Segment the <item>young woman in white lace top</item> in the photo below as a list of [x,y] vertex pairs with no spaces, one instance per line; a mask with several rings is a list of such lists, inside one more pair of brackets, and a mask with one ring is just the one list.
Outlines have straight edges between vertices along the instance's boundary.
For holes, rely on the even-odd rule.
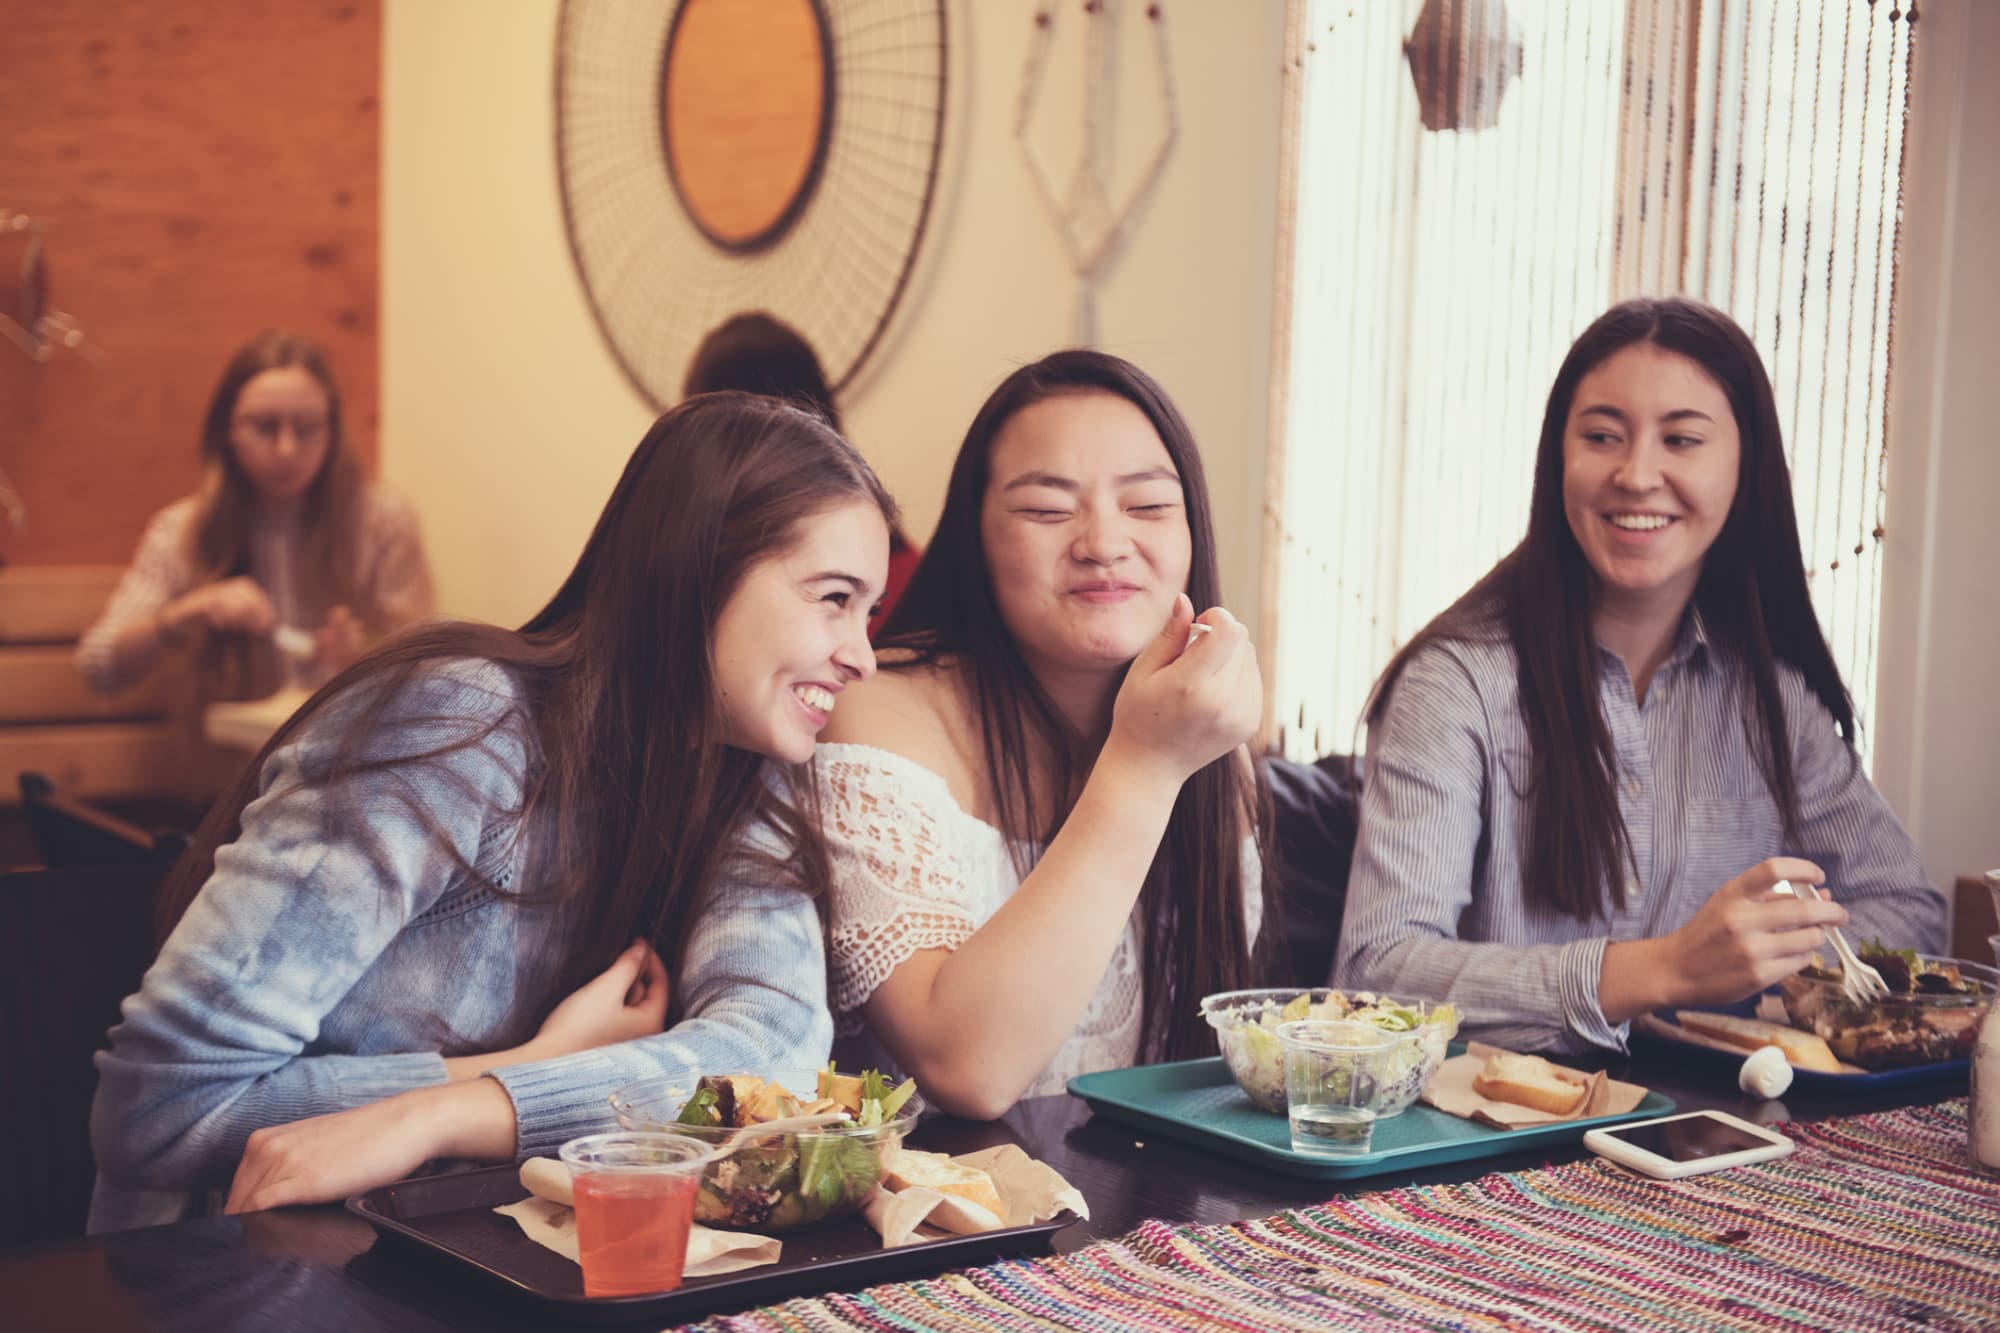
[[933,1103],[963,1116],[997,1117],[1022,1096],[1059,1092],[1070,1074],[1208,1050],[1196,1008],[1203,993],[1254,983],[1250,952],[1265,908],[1259,848],[1269,800],[1243,747],[1261,716],[1261,679],[1244,626],[1220,606],[1213,527],[1201,465],[1189,429],[1159,386],[1133,366],[1102,353],[1068,350],[1017,371],[993,393],[972,423],[955,463],[936,536],[880,639],[883,672],[845,692],[818,755],[820,814],[830,847],[828,895],[831,1005],[844,1031],[865,1030],[870,1055],[912,1073]]

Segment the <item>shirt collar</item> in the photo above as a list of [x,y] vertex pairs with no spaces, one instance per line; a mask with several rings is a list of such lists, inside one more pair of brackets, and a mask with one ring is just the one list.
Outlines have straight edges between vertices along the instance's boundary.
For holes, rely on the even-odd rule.
[[[1678,628],[1674,644],[1667,657],[1661,664],[1659,670],[1665,671],[1685,665],[1705,667],[1712,658],[1711,641],[1703,618],[1698,609],[1691,603]],[[1608,647],[1598,642],[1597,647],[1601,658],[1618,664],[1623,668],[1622,659]]]

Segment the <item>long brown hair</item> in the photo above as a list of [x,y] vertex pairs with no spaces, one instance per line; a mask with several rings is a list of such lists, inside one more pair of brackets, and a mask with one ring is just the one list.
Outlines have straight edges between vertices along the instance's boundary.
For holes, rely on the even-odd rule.
[[310,374],[327,396],[328,436],[326,458],[303,498],[304,538],[296,568],[302,599],[310,612],[320,615],[335,605],[347,605],[366,623],[379,630],[379,611],[362,596],[356,562],[362,486],[361,471],[345,439],[340,393],[319,347],[301,334],[267,330],[240,347],[225,366],[205,412],[201,438],[203,472],[191,534],[193,563],[200,584],[249,573],[248,526],[257,502],[255,487],[238,464],[231,440],[237,401],[246,383],[268,370],[296,367]]
[[1852,747],[1855,725],[1851,702],[1811,605],[1774,394],[1762,362],[1748,336],[1725,313],[1693,300],[1637,299],[1616,306],[1588,326],[1565,357],[1548,398],[1538,447],[1528,532],[1521,544],[1396,655],[1375,685],[1366,716],[1371,725],[1381,721],[1401,672],[1413,656],[1439,641],[1510,641],[1516,654],[1520,705],[1532,752],[1525,778],[1515,777],[1529,812],[1523,878],[1532,902],[1585,922],[1624,904],[1624,873],[1633,856],[1616,795],[1616,756],[1599,705],[1598,651],[1594,631],[1595,576],[1568,523],[1562,493],[1564,437],[1575,391],[1584,376],[1625,347],[1647,342],[1695,361],[1724,390],[1742,441],[1739,480],[1724,526],[1704,557],[1692,602],[1715,649],[1744,665],[1754,696],[1742,717],[1753,752],[1780,810],[1788,839],[1799,833],[1798,790],[1777,676],[1778,662],[1799,671]]
[[[1094,756],[1036,680],[999,612],[981,534],[993,443],[1008,420],[1025,408],[1056,395],[1103,391],[1127,400],[1147,416],[1181,478],[1192,551],[1186,592],[1199,609],[1221,600],[1213,517],[1203,469],[1191,430],[1162,388],[1136,366],[1103,352],[1075,349],[1055,353],[1008,376],[979,409],[956,456],[938,526],[924,557],[877,640],[877,650],[906,649],[906,661],[884,660],[884,671],[947,662],[964,673],[977,700],[986,771],[1003,831],[1013,843],[1046,842],[1056,835],[1079,794]],[[1269,850],[1270,799],[1260,764],[1246,773],[1232,753],[1206,766],[1184,783],[1140,894],[1145,1005],[1141,1049],[1149,1059],[1182,1058],[1210,1049],[1196,1002],[1206,994],[1255,984],[1251,945],[1244,924],[1242,844],[1254,835],[1260,854]],[[1273,957],[1283,946],[1276,874],[1267,863],[1262,879],[1263,916],[1258,954]],[[1053,791],[1037,790],[1030,755],[1036,741],[1054,758]],[[1048,826],[1037,827],[1037,810],[1055,812]]]
[[[660,416],[633,453],[573,570],[548,604],[517,630],[467,623],[430,624],[385,643],[330,681],[281,730],[205,820],[162,894],[162,925],[170,930],[212,872],[216,849],[239,835],[243,808],[259,794],[263,760],[337,705],[340,741],[324,784],[333,790],[372,770],[417,765],[518,732],[529,757],[520,809],[500,814],[538,831],[535,873],[509,891],[519,899],[565,905],[563,958],[549,994],[564,994],[603,969],[633,937],[646,937],[675,968],[689,922],[754,816],[771,817],[812,884],[826,859],[811,808],[796,816],[773,797],[766,758],[725,745],[713,690],[710,639],[717,617],[749,568],[790,548],[807,519],[844,502],[871,502],[889,521],[894,503],[860,455],[820,419],[767,398],[716,393],[694,399]],[[503,667],[515,682],[516,704],[505,716],[483,721],[408,717],[405,687],[452,659],[481,658]],[[352,799],[326,804],[347,835],[368,836]],[[447,842],[460,872],[476,873]]]

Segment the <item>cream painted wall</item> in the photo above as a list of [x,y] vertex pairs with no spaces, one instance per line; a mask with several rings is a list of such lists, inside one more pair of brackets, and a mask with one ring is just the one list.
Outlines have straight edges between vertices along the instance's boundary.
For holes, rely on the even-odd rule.
[[[382,401],[382,472],[418,504],[446,610],[509,623],[526,618],[565,572],[651,412],[623,378],[590,317],[564,239],[553,149],[552,77],[557,0],[387,0],[384,11]],[[1167,20],[1181,137],[1165,174],[1100,294],[1097,342],[1147,368],[1172,392],[1202,441],[1217,510],[1228,599],[1248,619],[1255,611],[1274,228],[1282,3],[1169,5]],[[882,352],[842,403],[851,433],[902,500],[912,535],[926,540],[936,518],[952,453],[980,400],[1008,371],[1068,341],[1073,285],[1057,238],[1039,210],[1010,130],[1035,7],[1025,0],[952,4],[955,94],[944,187],[918,279]],[[1128,85],[1121,169],[1136,166],[1152,116],[1135,74]],[[1055,99],[1078,68],[1082,14],[1064,13],[1048,84]],[[1143,5],[1126,0],[1127,59],[1146,56]],[[1039,131],[1051,146],[1063,145],[1061,111]]]
[[1881,673],[1875,710],[1877,783],[1917,840],[1932,880],[1944,882],[2000,865],[2000,547],[1992,517],[2000,489],[2000,254],[1993,222],[2000,211],[2000,85],[1989,73],[2000,61],[2000,6],[1987,0],[1934,0],[1924,5],[1917,39],[1895,327]]

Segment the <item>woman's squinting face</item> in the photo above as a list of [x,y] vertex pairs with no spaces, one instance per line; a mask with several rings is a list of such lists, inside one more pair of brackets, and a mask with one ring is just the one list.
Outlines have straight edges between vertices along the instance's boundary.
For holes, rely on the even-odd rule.
[[792,548],[757,563],[746,572],[716,620],[711,649],[714,690],[727,744],[792,764],[810,760],[819,736],[846,685],[874,674],[875,662],[868,640],[868,620],[886,582],[889,530],[880,512],[871,501],[855,499],[804,519]]
[[231,419],[230,446],[237,463],[251,483],[259,499],[267,504],[282,504],[300,498],[318,476],[326,460],[331,440],[331,412],[328,394],[312,373],[300,366],[282,366],[261,372],[247,380],[239,391]]
[[1031,666],[1070,669],[1116,668],[1130,662],[1166,622],[1176,596],[1187,588],[1192,542],[1181,479],[1151,421],[1136,405],[1113,393],[1088,391],[1048,397],[1013,414],[993,441],[982,518],[982,539],[1000,615]]
[[1565,431],[1563,493],[1569,525],[1597,577],[1599,599],[1660,602],[1677,614],[1692,596],[1706,555],[1728,518],[1738,484],[1741,450],[1738,424],[1723,389],[1696,360],[1650,343],[1637,343],[1614,353],[1579,380]]

